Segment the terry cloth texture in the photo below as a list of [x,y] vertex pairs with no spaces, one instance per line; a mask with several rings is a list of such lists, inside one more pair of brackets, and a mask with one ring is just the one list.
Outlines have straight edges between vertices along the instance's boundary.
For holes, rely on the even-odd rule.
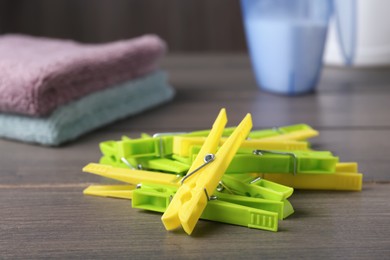
[[87,132],[115,121],[141,112],[145,110],[171,100],[174,94],[174,90],[167,82],[167,75],[163,72],[159,71],[144,77],[126,82],[115,87],[99,91],[86,96],[80,99],[60,107],[56,110],[47,118],[39,118],[20,115],[0,113],[0,137],[53,146],[72,140]]
[[153,35],[147,35],[131,39],[102,44],[83,44],[68,40],[60,40],[19,35],[5,35],[0,37],[0,112],[15,113],[36,116],[42,116],[47,115],[59,106],[93,92],[146,74],[155,70],[158,62],[165,52],[167,46],[161,39]]

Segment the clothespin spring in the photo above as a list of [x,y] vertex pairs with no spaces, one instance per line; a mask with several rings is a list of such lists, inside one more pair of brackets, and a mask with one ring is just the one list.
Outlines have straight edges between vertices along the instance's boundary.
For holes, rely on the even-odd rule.
[[[181,181],[181,184],[183,184],[185,180],[195,173],[208,164],[213,161],[214,161],[215,157],[215,155],[213,154],[207,154],[204,158],[204,164],[200,165],[200,166],[190,173],[189,172],[186,176],[185,175]],[[206,194],[208,198],[210,197],[207,194],[207,192],[206,190]]]
[[134,167],[125,157],[121,157],[121,161],[125,164],[131,169],[136,170],[134,169],[142,170],[143,168],[141,164],[138,164],[137,167]]
[[256,178],[251,181],[250,180],[250,184],[256,183],[257,182],[261,180],[263,178],[260,177],[258,177]]

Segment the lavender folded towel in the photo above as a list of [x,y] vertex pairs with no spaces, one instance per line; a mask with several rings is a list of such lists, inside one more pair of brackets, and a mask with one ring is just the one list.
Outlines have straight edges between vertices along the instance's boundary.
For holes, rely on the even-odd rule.
[[98,90],[106,88],[115,84],[135,78],[155,70],[159,59],[165,52],[166,47],[164,42],[155,35],[147,35],[132,39],[103,44],[82,44],[67,40],[59,40],[19,35],[5,35],[0,37],[0,112],[16,113],[35,116],[42,116],[47,115],[59,106]]
[[92,130],[128,116],[136,114],[150,108],[168,101],[173,97],[174,91],[168,83],[166,74],[162,72],[156,72],[141,78],[129,81],[121,84],[115,87],[95,92],[80,99],[60,107],[56,110],[47,118],[39,118],[20,115],[8,114],[0,113],[0,137],[53,146],[72,140]]

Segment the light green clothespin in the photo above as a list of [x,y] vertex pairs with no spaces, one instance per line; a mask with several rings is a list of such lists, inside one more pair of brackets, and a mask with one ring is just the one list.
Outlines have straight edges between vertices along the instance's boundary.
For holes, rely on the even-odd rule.
[[100,143],[99,147],[103,155],[100,160],[100,163],[117,167],[135,169],[141,169],[166,172],[177,174],[183,174],[188,171],[190,165],[181,163],[180,161],[172,160],[169,156],[172,152],[172,136],[166,135],[168,136],[161,136],[151,137],[145,136],[138,139],[131,139],[124,136],[121,141],[108,141]]
[[[139,139],[131,139],[124,136],[121,141],[106,141],[99,144],[100,149],[103,155],[100,160],[100,163],[117,167],[135,169],[141,169],[166,172],[177,174],[182,174],[188,171],[190,165],[168,158],[160,158],[161,151],[159,146],[160,144],[160,139],[146,137]],[[164,151],[167,151],[167,147],[173,146],[168,143],[172,141],[172,137],[163,137]]]
[[121,156],[126,158],[130,157],[135,158],[154,157],[158,157],[162,158],[172,154],[172,148],[173,136],[168,135],[164,136],[155,136],[151,138],[141,138],[123,141],[119,142],[118,144],[121,154]]
[[259,209],[278,213],[278,218],[281,220],[286,218],[295,212],[290,202],[286,199],[282,201],[278,201],[266,199],[237,195],[220,192],[217,191],[213,193],[217,199],[220,200],[232,203]]
[[[335,172],[335,168],[338,162],[338,157],[333,156],[331,152],[325,151],[280,151],[258,150],[254,150],[255,154],[241,153],[237,153],[234,157],[226,172],[227,174],[249,173],[283,173],[300,174],[304,173],[311,174],[330,174]],[[191,152],[191,157],[183,157],[175,155],[172,156],[173,159],[184,164],[191,164],[193,159],[196,155],[196,152]],[[193,150],[197,149],[193,146]]]
[[[277,231],[278,227],[278,213],[241,205],[221,200],[217,197],[211,197],[211,200],[209,201],[200,218],[225,223],[272,231]],[[137,208],[160,212],[165,212],[172,198],[176,192],[178,188],[161,185],[154,185],[143,183],[140,188],[133,191],[132,206],[133,208]]]
[[117,167],[127,168],[128,166],[121,161],[121,157],[120,144],[123,141],[127,141],[132,140],[126,136],[122,136],[122,137],[121,141],[118,141],[110,140],[99,143],[99,147],[101,152],[103,155],[101,159],[100,158],[100,163]]
[[325,151],[280,151],[258,150],[254,150],[254,154],[237,154],[232,161],[226,173],[283,173],[291,173],[295,175],[303,173],[317,174],[334,173],[336,165],[338,162],[338,157],[333,156],[331,152]]
[[112,161],[116,161],[117,156],[118,152],[118,148],[117,141],[109,140],[110,141],[105,141],[100,143],[99,146],[100,150],[104,156],[109,157],[110,157]]

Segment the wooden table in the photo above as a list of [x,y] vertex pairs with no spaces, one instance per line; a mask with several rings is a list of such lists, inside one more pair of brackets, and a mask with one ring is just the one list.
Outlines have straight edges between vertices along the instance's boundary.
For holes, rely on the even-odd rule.
[[[390,68],[368,69],[353,69],[325,68],[316,94],[296,97],[286,97],[262,92],[257,88],[251,73],[249,59],[244,55],[173,55],[166,58],[162,66],[171,74],[171,82],[177,91],[176,99],[171,103],[100,129],[60,148],[50,148],[0,139],[0,258],[78,258],[125,259],[196,258],[276,258],[389,259],[390,255],[390,137]],[[295,191],[291,199],[296,212],[291,217],[279,223],[279,232],[270,232],[212,222],[200,221],[191,237],[180,231],[166,232],[160,220],[160,214],[131,209],[130,201],[86,196],[81,191],[91,183],[106,182],[103,178],[81,172],[81,167],[90,162],[97,162],[100,156],[97,143],[110,139],[117,140],[123,135],[138,137],[141,132],[185,131],[209,128],[221,107],[227,107],[230,126],[236,125],[247,112],[253,113],[254,128],[266,128],[298,123],[307,123],[320,131],[320,136],[312,140],[314,147],[321,150],[331,150],[344,161],[357,161],[364,176],[363,192]]]

